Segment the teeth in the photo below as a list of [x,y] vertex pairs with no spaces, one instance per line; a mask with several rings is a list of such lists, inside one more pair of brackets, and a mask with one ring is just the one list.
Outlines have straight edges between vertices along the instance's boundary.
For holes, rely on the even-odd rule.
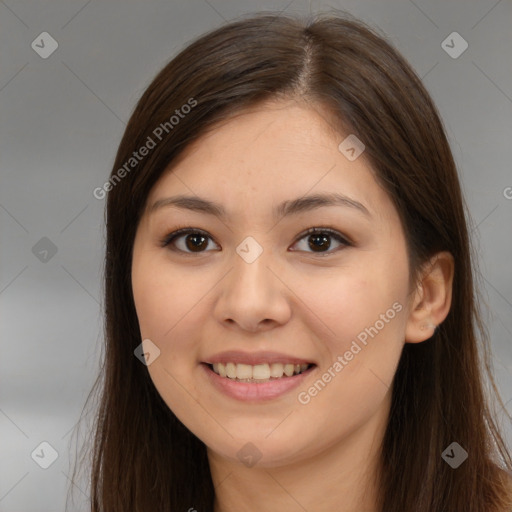
[[237,364],[236,367],[236,377],[239,379],[249,379],[253,378],[253,369],[251,365],[243,364]]
[[283,375],[284,371],[284,367],[282,364],[278,363],[272,363],[270,366],[270,376],[276,378],[281,378]]
[[256,365],[238,364],[229,362],[227,363],[213,363],[213,371],[221,376],[242,381],[250,381],[254,380],[263,381],[267,381],[273,378],[280,378],[284,375],[288,377],[298,374],[304,371],[308,368],[309,364],[291,364],[273,363],[269,364],[265,363]]
[[236,365],[233,363],[227,363],[226,366],[226,371],[227,377],[232,378],[232,379],[236,378]]
[[268,379],[270,378],[270,368],[268,364],[260,364],[252,367],[252,378],[257,380]]
[[292,364],[285,364],[284,367],[284,373],[289,377],[293,375],[295,370],[295,366]]

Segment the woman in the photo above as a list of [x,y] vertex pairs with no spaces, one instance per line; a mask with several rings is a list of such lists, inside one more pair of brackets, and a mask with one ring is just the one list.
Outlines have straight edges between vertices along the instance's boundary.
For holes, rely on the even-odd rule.
[[106,351],[92,463],[92,512],[169,511],[297,510],[322,511],[504,512],[512,510],[511,457],[491,414],[479,362],[487,362],[485,332],[479,321],[464,204],[454,162],[436,107],[411,67],[380,34],[349,16],[320,15],[308,22],[281,15],[261,15],[229,24],[202,37],[187,47],[158,74],[141,98],[127,126],[108,183],[105,285]]

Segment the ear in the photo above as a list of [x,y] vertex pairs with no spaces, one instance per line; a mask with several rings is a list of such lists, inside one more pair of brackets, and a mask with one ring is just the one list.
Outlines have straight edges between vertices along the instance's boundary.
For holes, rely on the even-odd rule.
[[434,255],[424,266],[413,294],[405,334],[405,341],[409,343],[418,343],[431,338],[435,330],[445,319],[449,312],[451,305],[454,268],[454,259],[450,252],[444,251]]

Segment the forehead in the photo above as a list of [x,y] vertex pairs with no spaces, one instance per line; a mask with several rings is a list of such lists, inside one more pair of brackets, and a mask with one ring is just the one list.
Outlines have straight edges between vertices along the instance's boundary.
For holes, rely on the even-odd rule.
[[220,123],[185,149],[177,161],[173,162],[153,188],[147,202],[147,207],[171,195],[181,195],[207,197],[222,205],[226,212],[243,216],[245,212],[263,211],[274,215],[278,203],[307,195],[323,193],[337,193],[361,203],[370,211],[392,207],[389,198],[376,181],[364,154],[351,162],[337,147],[350,134],[339,134],[329,121],[329,113],[319,106],[309,107],[290,101],[271,101],[257,106]]

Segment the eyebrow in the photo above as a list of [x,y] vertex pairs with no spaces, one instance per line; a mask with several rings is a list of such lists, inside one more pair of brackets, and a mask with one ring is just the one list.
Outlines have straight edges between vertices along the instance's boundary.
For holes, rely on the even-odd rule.
[[[291,200],[284,201],[275,207],[273,211],[274,218],[279,218],[317,209],[322,207],[337,206],[349,207],[364,214],[366,217],[371,217],[369,210],[361,203],[342,194],[336,193],[329,193],[325,194],[317,194],[306,196]],[[227,212],[222,205],[206,199],[196,196],[179,195],[158,200],[148,209],[150,214],[161,208],[171,206],[214,216],[221,219],[226,220],[228,216]]]

